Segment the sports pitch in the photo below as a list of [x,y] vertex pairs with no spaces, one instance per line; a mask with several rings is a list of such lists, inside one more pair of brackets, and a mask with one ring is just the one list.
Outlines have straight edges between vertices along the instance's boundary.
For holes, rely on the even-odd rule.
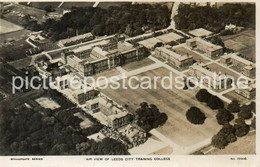
[[[210,138],[219,131],[220,127],[217,122],[215,116],[217,112],[212,110],[205,105],[201,103],[196,100],[195,95],[198,90],[179,90],[173,87],[173,89],[167,90],[162,87],[160,79],[157,82],[157,89],[149,89],[145,90],[140,88],[136,89],[123,89],[121,85],[120,90],[114,90],[109,88],[100,91],[113,99],[117,102],[122,105],[127,104],[130,111],[134,111],[138,108],[141,102],[146,102],[150,104],[155,104],[159,108],[161,112],[165,112],[168,116],[167,122],[161,127],[156,129],[175,143],[181,146],[190,146],[194,144],[198,143]],[[195,106],[201,109],[202,112],[204,112],[207,118],[203,125],[194,125],[187,121],[186,116],[185,117],[186,112],[191,106]],[[149,76],[152,78],[155,76],[169,76],[170,71],[162,67],[146,72],[142,73],[136,77]],[[135,81],[137,80],[132,80],[133,86],[141,82]],[[177,76],[177,75],[173,73],[173,78]],[[165,85],[169,84],[168,80]],[[173,81],[173,85],[175,84]]]
[[0,20],[0,34],[8,33],[11,32],[21,30],[24,28],[8,21],[1,19]]

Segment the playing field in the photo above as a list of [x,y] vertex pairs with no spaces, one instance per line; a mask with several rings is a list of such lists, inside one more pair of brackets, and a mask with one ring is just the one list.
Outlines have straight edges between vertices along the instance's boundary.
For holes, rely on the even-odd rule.
[[137,61],[124,65],[125,66],[121,67],[127,71],[135,70],[136,69],[146,66],[156,63],[154,61],[148,58],[145,58],[139,61]]
[[8,21],[1,19],[0,20],[0,34],[8,33],[11,32],[21,30],[24,28],[20,26],[12,23]]
[[230,35],[221,37],[226,47],[227,47],[234,50],[236,52],[238,52],[248,57],[249,59],[253,59],[254,62],[255,60],[255,30],[246,30],[234,35]]
[[52,110],[56,109],[60,107],[60,105],[54,101],[49,97],[41,97],[35,100],[35,101],[42,106],[42,107],[51,109]]
[[[122,87],[118,90],[114,90],[110,88],[101,91],[120,104],[128,104],[129,111],[135,111],[139,106],[140,102],[147,102],[150,104],[155,104],[159,108],[161,112],[165,112],[168,116],[168,120],[165,125],[156,129],[177,144],[183,146],[189,146],[195,144],[204,140],[210,138],[217,133],[220,127],[217,123],[215,116],[217,111],[213,111],[204,104],[201,103],[196,100],[195,97],[197,90],[179,90],[175,88],[167,90],[162,87],[161,80],[157,80],[155,83],[153,79],[152,88],[153,88],[156,82],[158,88],[154,89],[147,89],[147,90],[139,88],[137,89],[123,89]],[[202,125],[194,125],[187,121],[186,116],[185,117],[186,112],[191,106],[195,106],[201,109],[202,113],[203,111],[207,117],[206,122]],[[153,78],[153,76],[169,76],[170,71],[162,67],[157,69],[146,72],[139,75],[136,77],[148,76]],[[140,83],[139,81],[133,80],[132,81],[133,86]],[[170,80],[165,80],[165,86],[170,84]],[[177,76],[173,72],[173,78]],[[174,81],[172,85],[175,85]],[[126,84],[128,81],[126,79]]]

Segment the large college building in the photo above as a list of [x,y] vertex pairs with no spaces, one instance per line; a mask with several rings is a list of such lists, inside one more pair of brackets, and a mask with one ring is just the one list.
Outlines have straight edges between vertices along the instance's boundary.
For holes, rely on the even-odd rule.
[[197,37],[195,38],[194,38],[186,40],[186,45],[192,49],[197,49],[202,51],[206,53],[204,54],[208,57],[212,58],[216,58],[222,55],[223,53],[223,47],[219,46],[220,45],[215,45],[201,38]]
[[229,54],[225,55],[220,58],[220,63],[221,63],[227,66],[232,65],[236,67],[242,74],[248,77],[255,77],[256,73],[256,68],[254,63],[242,58],[238,56],[234,53]]
[[118,42],[118,38],[114,37],[115,38],[94,43],[84,46],[73,49],[66,52],[62,53],[62,62],[77,70],[81,77],[94,75],[103,71],[132,62],[138,60],[142,59],[145,55],[145,48],[139,44],[135,46],[123,40],[119,41]]
[[[209,85],[215,89],[218,89],[223,88],[224,84],[225,85],[229,86],[227,85],[231,84],[231,80],[225,79],[227,77],[223,74],[220,74],[214,71],[212,71],[209,69],[208,69],[206,65],[202,63],[201,64],[195,63],[193,65],[189,67],[189,71],[188,72],[190,76],[195,76],[198,80],[198,82],[203,81],[203,84],[207,85],[211,84]],[[208,77],[209,79],[209,80],[207,79]]]
[[167,61],[169,62],[169,63],[181,68],[184,67],[188,67],[192,65],[193,63],[193,57],[187,54],[188,55],[182,55],[178,54],[172,50],[171,51],[169,47],[169,49],[164,47],[157,47],[155,50],[155,55],[160,58],[162,58]]
[[100,94],[99,96],[93,99],[91,99],[86,102],[88,109],[90,109],[93,113],[102,112],[104,116],[105,121],[107,126],[111,127],[114,129],[116,129],[129,124],[130,122],[130,118],[131,114],[123,107],[115,102],[104,95],[102,95]]
[[[251,99],[255,97],[256,93],[256,87],[255,83],[250,83],[247,87],[246,89],[238,89],[240,88],[235,89],[235,92],[240,95],[248,99]],[[242,86],[242,88],[247,85],[240,85],[238,86]]]

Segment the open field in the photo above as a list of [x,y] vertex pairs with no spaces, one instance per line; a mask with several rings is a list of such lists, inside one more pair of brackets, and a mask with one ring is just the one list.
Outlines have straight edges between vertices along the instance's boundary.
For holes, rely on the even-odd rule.
[[8,33],[11,32],[21,30],[24,28],[20,26],[10,22],[3,19],[0,19],[0,34]]
[[222,96],[224,96],[230,99],[231,100],[236,100],[234,99],[239,100],[237,101],[241,104],[245,104],[249,102],[250,102],[250,100],[238,94],[233,90],[233,91],[227,93]]
[[22,21],[21,23],[22,18],[21,14],[25,15],[29,15],[35,17],[36,20],[40,23],[42,23],[45,19],[43,17],[45,14],[47,12],[41,9],[36,8],[27,6],[27,5],[18,4],[14,4],[14,5],[10,13],[5,14],[4,17],[7,20],[12,22],[13,23],[21,25]]
[[208,63],[210,61],[204,58],[198,54],[187,49],[183,47],[174,47],[174,49],[176,52],[177,53],[182,55],[187,54],[191,55],[196,62],[200,62],[200,61],[204,63]]
[[154,61],[148,58],[145,58],[139,61],[137,61],[124,65],[125,66],[121,67],[127,71],[135,70],[136,69],[146,66],[156,63]]
[[256,152],[256,134],[257,133],[253,132],[245,136],[237,139],[237,141],[233,143],[230,143],[225,149],[219,150],[221,149],[216,149],[208,153],[208,154],[212,155],[233,154],[255,154]]
[[255,30],[246,30],[236,34],[232,35],[222,36],[221,38],[223,41],[226,47],[227,47],[234,50],[236,52],[238,52],[248,57],[248,59],[253,59],[251,60],[255,61]]
[[27,57],[26,53],[29,49],[33,48],[32,46],[25,41],[24,40],[20,40],[18,41],[14,41],[10,43],[4,45],[0,45],[0,57],[4,60],[8,62],[9,62],[25,58]]
[[56,109],[60,107],[60,105],[58,104],[49,97],[41,97],[34,100],[38,103],[42,106],[42,107],[51,109],[52,110]]
[[[109,97],[113,99],[121,105],[128,104],[128,109],[133,112],[138,108],[141,102],[146,102],[150,104],[155,104],[159,108],[161,112],[165,112],[168,116],[166,124],[156,129],[164,135],[177,144],[183,146],[189,146],[205,140],[212,137],[220,128],[215,118],[216,112],[207,107],[206,105],[199,102],[195,99],[195,95],[198,90],[179,90],[173,87],[173,89],[165,89],[162,87],[161,80],[156,81],[152,80],[152,89],[123,89],[122,86],[117,90],[116,91],[110,88],[100,91]],[[204,112],[207,118],[203,125],[193,125],[187,120],[185,115],[187,110],[192,106],[195,106],[201,109],[202,112]],[[157,69],[146,72],[136,76],[139,77],[148,76],[152,78],[154,76],[169,76],[170,71],[162,67]],[[137,80],[132,80],[132,85],[141,84]],[[170,81],[166,79],[165,82],[165,86],[170,86]],[[173,73],[173,80],[177,75]],[[156,83],[158,88],[154,89],[155,83]],[[175,85],[174,80],[172,85]],[[122,84],[122,80],[119,82]],[[128,82],[126,79],[126,83]]]
[[20,30],[7,33],[1,34],[0,35],[0,43],[3,43],[7,41],[14,40],[19,40],[24,39],[28,36],[26,35],[29,35],[30,31],[25,29]]

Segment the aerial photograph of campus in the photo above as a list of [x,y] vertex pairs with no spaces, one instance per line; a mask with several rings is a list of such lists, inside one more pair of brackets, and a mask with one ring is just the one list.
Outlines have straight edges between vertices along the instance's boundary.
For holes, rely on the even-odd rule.
[[0,2],[0,156],[27,155],[199,155],[256,154],[256,18],[256,5],[252,2],[151,2],[103,2],[99,1],[95,2],[35,2]]

